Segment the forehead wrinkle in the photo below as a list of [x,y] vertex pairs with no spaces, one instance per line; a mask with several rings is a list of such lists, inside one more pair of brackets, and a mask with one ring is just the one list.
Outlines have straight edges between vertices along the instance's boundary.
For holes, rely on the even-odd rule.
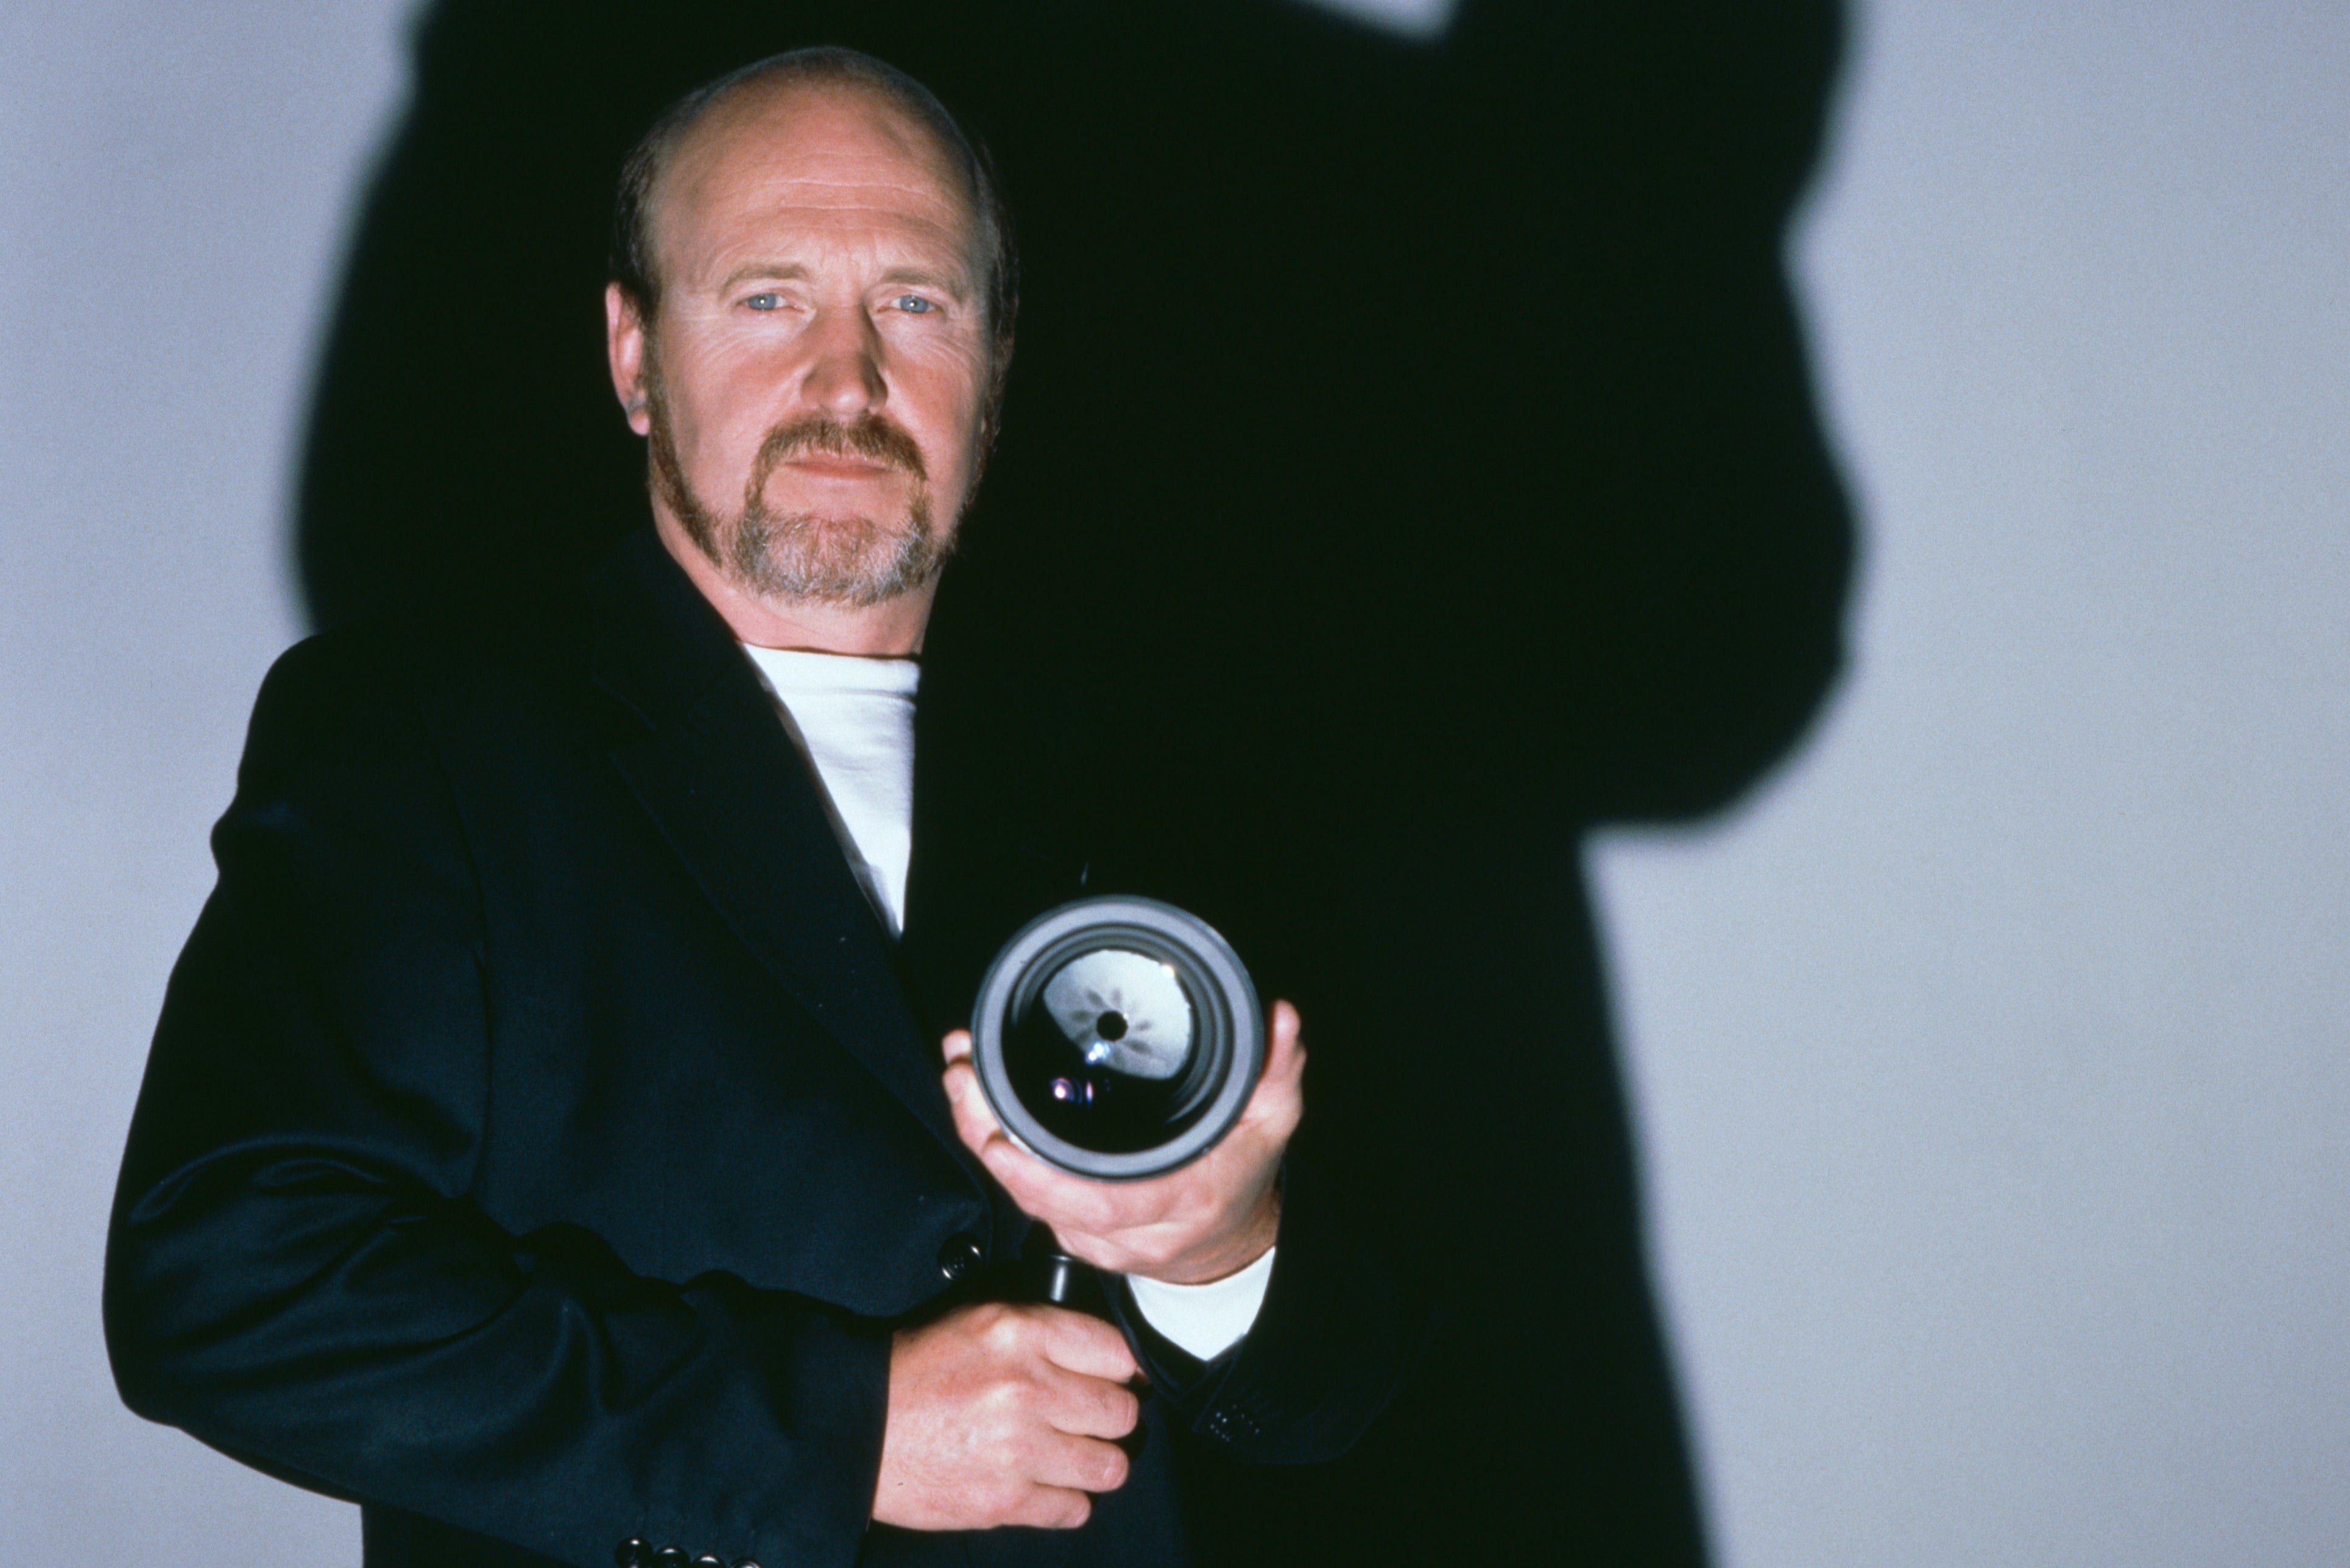
[[[972,209],[961,169],[938,136],[885,97],[870,89],[824,84],[790,83],[748,90],[741,102],[717,104],[671,152],[660,184],[692,188],[765,177],[805,180],[812,183],[882,185],[953,205],[975,227],[979,214]],[[748,161],[755,171],[737,175],[736,168]],[[787,172],[775,168],[779,161],[799,165]],[[919,179],[904,172],[909,163],[920,170]],[[810,147],[811,138],[832,144]]]
[[[874,219],[877,231],[899,223],[918,239],[953,253],[957,272],[972,272],[977,223],[968,201],[935,159],[923,159],[912,171],[894,150],[794,146],[786,134],[785,145],[762,148],[714,134],[671,166],[660,207],[658,242],[670,256],[673,275],[700,275],[705,278],[746,250],[771,252],[792,249],[790,240],[759,229],[796,220],[819,233],[807,237],[827,243],[860,219]],[[700,265],[677,266],[673,247],[697,231],[712,246]],[[869,119],[856,129],[871,129]]]
[[755,279],[809,282],[821,280],[827,272],[826,253],[843,254],[861,258],[869,283],[888,285],[918,283],[943,288],[959,300],[967,301],[977,285],[966,253],[955,234],[921,225],[910,239],[863,232],[857,225],[839,230],[821,222],[795,223],[789,234],[754,231],[713,245],[680,276],[686,288],[726,291]]
[[811,187],[816,190],[851,192],[879,190],[902,194],[928,202],[938,201],[934,186],[924,182],[887,177],[878,171],[865,175],[848,174],[832,177],[808,171],[781,171],[771,169],[764,171],[764,180],[779,184]]
[[896,160],[820,158],[819,163],[850,163],[846,169],[766,167],[742,176],[752,190],[788,199],[785,203],[818,210],[865,210],[893,198],[909,207],[951,214],[955,222],[968,227],[972,218],[968,202],[929,171],[931,178],[910,178],[902,172],[902,163]]
[[[766,211],[794,211],[848,214],[875,214],[909,220],[937,227],[960,226],[943,221],[934,213],[899,210],[893,212],[877,206],[874,201],[859,199],[858,192],[872,188],[850,186],[826,186],[816,192],[805,192],[796,182],[785,182],[784,188],[772,193],[777,199],[756,204]],[[833,200],[817,199],[823,192],[834,194]],[[913,205],[940,205],[933,203],[910,203]]]

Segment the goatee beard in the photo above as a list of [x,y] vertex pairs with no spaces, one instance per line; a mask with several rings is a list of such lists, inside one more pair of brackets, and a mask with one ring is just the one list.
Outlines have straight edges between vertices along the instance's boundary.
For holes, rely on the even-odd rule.
[[[764,439],[746,482],[741,508],[734,516],[721,518],[694,493],[684,474],[657,374],[649,376],[650,464],[654,490],[710,562],[735,584],[761,596],[864,608],[880,605],[934,582],[952,547],[934,529],[926,471],[920,449],[903,429],[872,412],[848,422],[816,414],[777,426]],[[796,456],[821,455],[864,457],[901,471],[913,482],[904,524],[892,529],[868,517],[775,513],[767,507],[763,493],[776,466]]]

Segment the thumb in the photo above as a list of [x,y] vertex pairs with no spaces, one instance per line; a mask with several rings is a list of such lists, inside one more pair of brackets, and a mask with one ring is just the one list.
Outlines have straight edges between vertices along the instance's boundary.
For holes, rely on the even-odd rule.
[[1262,1076],[1244,1114],[1244,1118],[1268,1124],[1284,1138],[1295,1127],[1302,1113],[1302,1077],[1307,1055],[1302,1042],[1302,1019],[1290,1002],[1277,1000],[1269,1012],[1266,1063]]

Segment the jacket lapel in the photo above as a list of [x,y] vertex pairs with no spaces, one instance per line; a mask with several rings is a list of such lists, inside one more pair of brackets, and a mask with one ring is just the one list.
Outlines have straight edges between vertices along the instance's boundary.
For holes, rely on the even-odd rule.
[[809,772],[731,633],[649,532],[629,539],[595,582],[594,680],[643,719],[648,731],[610,749],[612,763],[725,921],[785,990],[909,1109],[976,1179],[980,1169],[956,1136],[941,1086],[936,1045],[923,1037],[889,958],[887,937],[848,868]]

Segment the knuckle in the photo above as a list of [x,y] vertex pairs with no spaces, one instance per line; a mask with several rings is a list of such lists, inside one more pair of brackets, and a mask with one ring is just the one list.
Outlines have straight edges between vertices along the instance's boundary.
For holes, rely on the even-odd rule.
[[1000,1481],[980,1487],[975,1500],[978,1515],[991,1526],[1023,1522],[1027,1499],[1027,1488],[1007,1481]]
[[1117,1448],[1103,1444],[1101,1457],[1097,1461],[1091,1490],[1104,1492],[1118,1490],[1128,1477],[1129,1462],[1125,1453]]
[[1000,1376],[986,1379],[972,1399],[974,1416],[985,1417],[998,1430],[1008,1430],[1015,1425],[1025,1405],[1025,1386],[1022,1379]]

